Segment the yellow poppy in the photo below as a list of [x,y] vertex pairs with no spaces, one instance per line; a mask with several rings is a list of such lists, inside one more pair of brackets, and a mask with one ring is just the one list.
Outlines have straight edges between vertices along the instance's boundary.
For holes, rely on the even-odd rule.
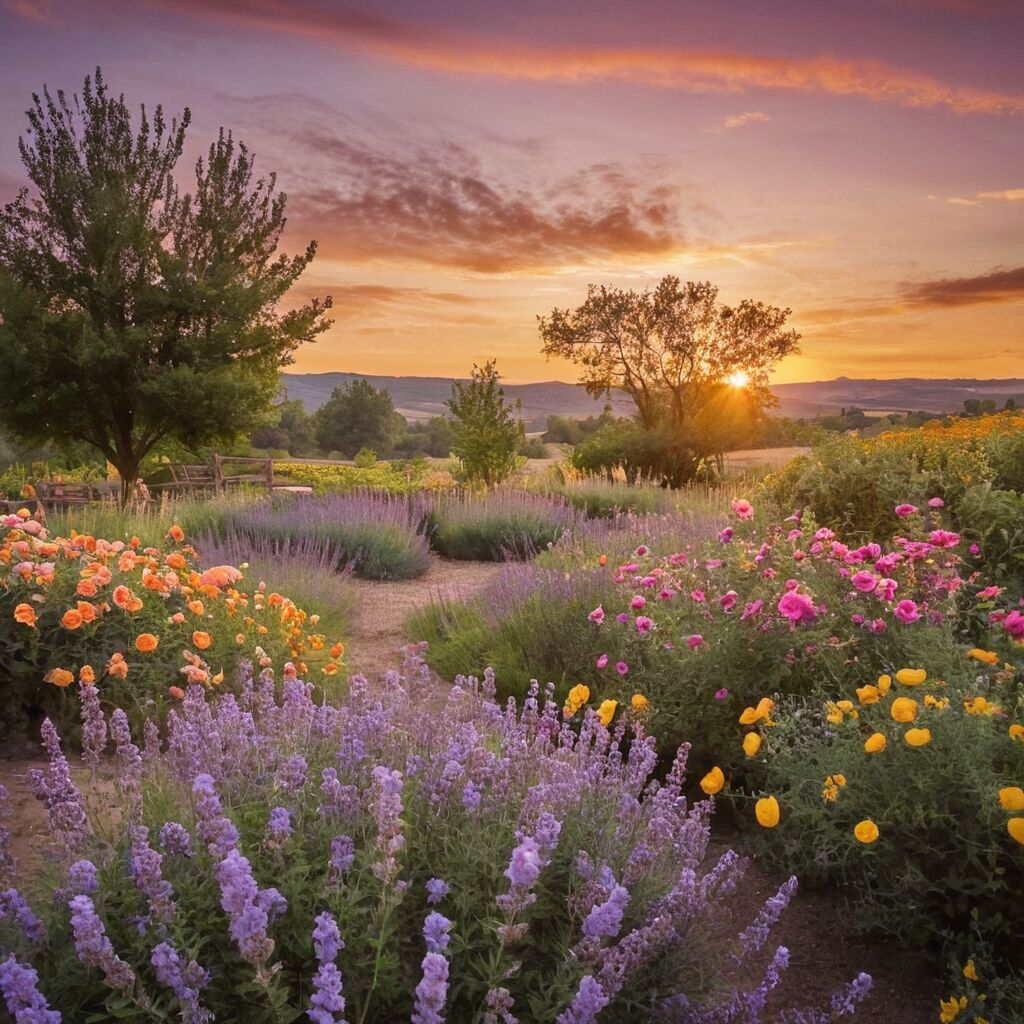
[[891,716],[896,722],[907,723],[912,721],[916,718],[918,711],[918,705],[916,701],[912,699],[904,697],[899,697],[894,700],[891,707]]
[[585,684],[578,684],[569,691],[563,713],[566,718],[571,717],[590,700],[590,690]]
[[875,842],[879,836],[879,830],[876,824],[870,819],[864,819],[855,826],[853,831],[856,839],[860,842],[867,845]]
[[886,749],[887,742],[886,737],[881,733],[877,732],[865,739],[864,748],[867,753],[872,754],[881,752]]
[[906,743],[913,747],[919,747],[929,744],[932,738],[929,728],[914,728],[907,731],[904,737]]
[[860,704],[865,706],[874,704],[879,702],[880,696],[880,692],[877,686],[869,684],[856,689],[856,694]]
[[1008,731],[1009,737],[1013,740],[1024,742],[1024,724],[1014,723],[1009,726]]
[[963,969],[963,976],[969,980],[976,981],[978,980],[978,976],[973,958],[967,962],[967,963]]
[[1007,820],[1007,829],[1011,837],[1019,843],[1024,845],[1024,817],[1013,817]]
[[999,799],[1001,807],[1005,810],[1013,812],[1024,811],[1024,788],[1015,787],[1004,787],[999,790]]
[[910,686],[918,685],[924,682],[927,678],[927,672],[923,669],[914,669],[904,668],[897,671],[896,675],[896,679],[900,684]]
[[744,737],[742,745],[744,752],[747,757],[754,757],[758,752],[762,743],[762,738],[757,732],[751,732]]
[[755,815],[758,822],[763,828],[773,828],[779,823],[780,817],[780,810],[778,802],[774,796],[760,798],[755,805]]
[[713,795],[719,792],[724,787],[725,781],[724,773],[720,767],[715,766],[702,778],[699,784],[704,793],[708,795]]
[[599,721],[603,726],[607,727],[611,722],[614,717],[619,702],[615,700],[605,699],[600,705],[597,710],[597,716]]
[[892,681],[891,676],[887,674],[883,674],[879,676],[876,684],[879,691],[882,695],[887,695],[891,687]]
[[998,663],[1000,659],[997,653],[977,648],[973,648],[967,652],[967,656],[989,665],[994,665]]

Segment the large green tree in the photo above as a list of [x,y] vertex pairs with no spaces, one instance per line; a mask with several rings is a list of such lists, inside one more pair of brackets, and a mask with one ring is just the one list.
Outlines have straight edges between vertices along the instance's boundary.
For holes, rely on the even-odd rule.
[[406,422],[395,410],[391,396],[385,388],[376,389],[365,379],[351,381],[342,388],[335,388],[329,399],[313,416],[317,444],[326,451],[338,451],[346,458],[351,458],[363,448],[371,449],[380,455],[391,453]]
[[[780,359],[798,349],[799,334],[785,325],[792,311],[747,299],[732,307],[718,302],[718,289],[709,282],[681,282],[668,275],[654,288],[642,292],[590,285],[585,302],[574,310],[557,308],[538,319],[544,354],[570,359],[581,368],[580,383],[595,397],[616,388],[626,391],[636,404],[638,425],[649,438],[644,444],[648,453],[663,451],[664,481],[677,486],[710,459],[749,437],[761,411],[774,402],[767,385],[770,371]],[[648,455],[653,464],[662,457]]]
[[461,460],[467,477],[490,486],[507,478],[516,468],[518,450],[524,439],[524,426],[518,415],[522,403],[507,404],[494,361],[489,361],[482,367],[474,365],[469,382],[453,381],[451,398],[445,403],[453,418],[452,433],[452,450]]
[[253,155],[224,130],[196,164],[194,190],[182,193],[173,176],[184,147],[190,111],[168,121],[159,106],[150,114],[142,107],[136,125],[124,97],[111,95],[99,69],[78,95],[35,95],[19,150],[34,194],[25,188],[0,214],[0,421],[16,436],[32,441],[86,440],[119,470],[124,500],[129,496],[145,455],[164,438],[193,447],[230,438],[256,424],[277,392],[279,368],[291,362],[295,349],[327,328],[330,299],[315,299],[282,312],[281,301],[315,255],[315,241],[296,257],[276,253],[285,221],[286,196],[276,189],[275,175],[255,178]]

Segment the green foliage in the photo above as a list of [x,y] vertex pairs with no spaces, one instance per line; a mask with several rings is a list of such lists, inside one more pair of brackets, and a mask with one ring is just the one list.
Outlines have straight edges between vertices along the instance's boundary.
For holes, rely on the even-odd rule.
[[602,427],[614,421],[611,404],[604,407],[601,415],[581,418],[553,415],[547,417],[547,428],[541,439],[546,443],[576,445]]
[[[835,692],[852,701],[853,713],[839,714],[813,702],[786,702],[771,715],[777,725],[763,730],[764,744],[749,764],[749,788],[774,794],[782,807],[781,823],[773,830],[757,830],[758,847],[809,884],[839,883],[848,908],[846,919],[853,928],[889,934],[903,943],[940,949],[964,962],[979,951],[979,938],[995,962],[1024,966],[1012,939],[1024,924],[1024,907],[1019,898],[1024,875],[1021,847],[1006,831],[1011,812],[1000,805],[999,789],[1024,783],[1024,741],[1010,738],[1006,722],[1019,721],[1024,713],[1024,693],[1014,673],[970,662],[960,651],[952,661],[933,660],[935,681],[908,687],[894,679],[887,694],[862,691],[868,703],[861,702],[853,688]],[[905,725],[894,721],[890,707],[897,696],[917,701],[916,720]],[[876,841],[862,844],[854,835],[854,826],[868,819],[880,830]],[[999,708],[998,713],[968,714],[963,705],[981,695]],[[927,729],[931,738],[924,746],[911,746],[903,739],[911,728]],[[876,731],[887,739],[883,751],[868,754],[864,741]],[[846,781],[825,798],[825,778],[838,774]],[[856,685],[875,684],[875,676],[864,673]]]
[[274,405],[270,411],[267,422],[256,429],[250,436],[251,445],[257,449],[282,449],[288,455],[298,457],[311,454],[315,447],[312,418],[306,412],[304,404],[299,400],[286,400]]
[[398,449],[405,454],[447,458],[451,453],[454,442],[451,419],[446,416],[434,416],[425,421],[413,421],[406,424],[405,431],[398,444]]
[[119,469],[126,499],[146,454],[163,438],[173,437],[191,446],[232,437],[262,416],[278,388],[278,372],[301,342],[311,341],[330,324],[324,315],[331,302],[315,300],[284,313],[277,312],[282,299],[314,257],[315,243],[297,257],[275,255],[284,222],[285,196],[276,192],[274,177],[255,179],[252,153],[223,130],[196,166],[195,191],[182,195],[173,177],[191,119],[188,110],[168,124],[160,106],[149,116],[143,107],[135,129],[125,99],[111,96],[99,70],[73,101],[45,90],[28,112],[30,134],[20,141],[20,154],[38,200],[23,192],[0,213],[0,417],[11,433],[30,441],[73,440],[89,442]]
[[376,389],[366,379],[348,382],[344,387],[335,389],[329,399],[313,416],[316,441],[322,450],[337,450],[346,458],[352,458],[361,449],[370,448],[380,452],[392,452],[405,422],[395,410],[389,392],[384,388]]
[[373,467],[377,462],[377,454],[375,450],[371,448],[364,447],[357,452],[354,458],[354,463],[357,468],[366,469]]
[[311,487],[319,494],[337,493],[349,494],[365,490],[379,491],[391,494],[412,494],[422,491],[444,490],[455,486],[454,478],[444,470],[432,469],[425,461],[409,460],[396,462],[378,462],[367,468],[346,465],[308,464],[287,461],[275,462],[275,481]]
[[454,420],[452,428],[452,450],[461,461],[466,478],[490,486],[498,483],[510,476],[517,466],[517,453],[524,437],[524,429],[521,421],[514,414],[520,407],[518,402],[514,407],[507,406],[494,362],[490,361],[482,367],[474,366],[469,383],[452,381],[452,397],[445,403]]

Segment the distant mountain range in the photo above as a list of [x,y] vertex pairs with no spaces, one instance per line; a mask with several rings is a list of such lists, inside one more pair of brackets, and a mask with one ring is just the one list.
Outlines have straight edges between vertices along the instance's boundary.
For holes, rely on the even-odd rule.
[[[772,389],[780,403],[775,413],[796,418],[832,414],[843,408],[856,407],[872,413],[919,411],[939,413],[962,411],[964,399],[992,399],[1001,407],[1011,397],[1024,409],[1024,379],[959,379],[906,378],[890,380],[838,378],[834,380],[776,385]],[[397,410],[408,419],[420,420],[445,413],[444,402],[450,395],[452,378],[374,376],[338,372],[313,374],[283,374],[283,382],[289,398],[300,399],[311,413],[321,406],[335,389],[357,379],[367,379],[374,387],[388,389]],[[529,429],[541,429],[550,414],[582,418],[601,413],[606,400],[590,398],[580,386],[565,382],[553,381],[518,385],[504,385],[507,400],[521,400],[523,418]],[[624,393],[613,393],[611,401],[615,415],[630,415],[634,405]]]

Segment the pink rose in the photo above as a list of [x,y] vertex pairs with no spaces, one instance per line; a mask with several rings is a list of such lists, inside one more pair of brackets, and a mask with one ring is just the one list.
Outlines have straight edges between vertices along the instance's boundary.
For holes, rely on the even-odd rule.
[[735,515],[742,520],[750,519],[754,513],[753,507],[749,501],[745,499],[734,499],[732,502],[732,508]]
[[897,517],[902,518],[907,518],[915,514],[918,510],[917,506],[905,503],[896,506],[894,511]]
[[894,614],[901,622],[909,624],[921,618],[921,614],[916,603],[908,599],[904,599],[897,604],[894,610]]
[[802,622],[813,623],[817,618],[817,610],[811,597],[793,590],[788,590],[780,599],[777,606],[779,612],[795,625]]

